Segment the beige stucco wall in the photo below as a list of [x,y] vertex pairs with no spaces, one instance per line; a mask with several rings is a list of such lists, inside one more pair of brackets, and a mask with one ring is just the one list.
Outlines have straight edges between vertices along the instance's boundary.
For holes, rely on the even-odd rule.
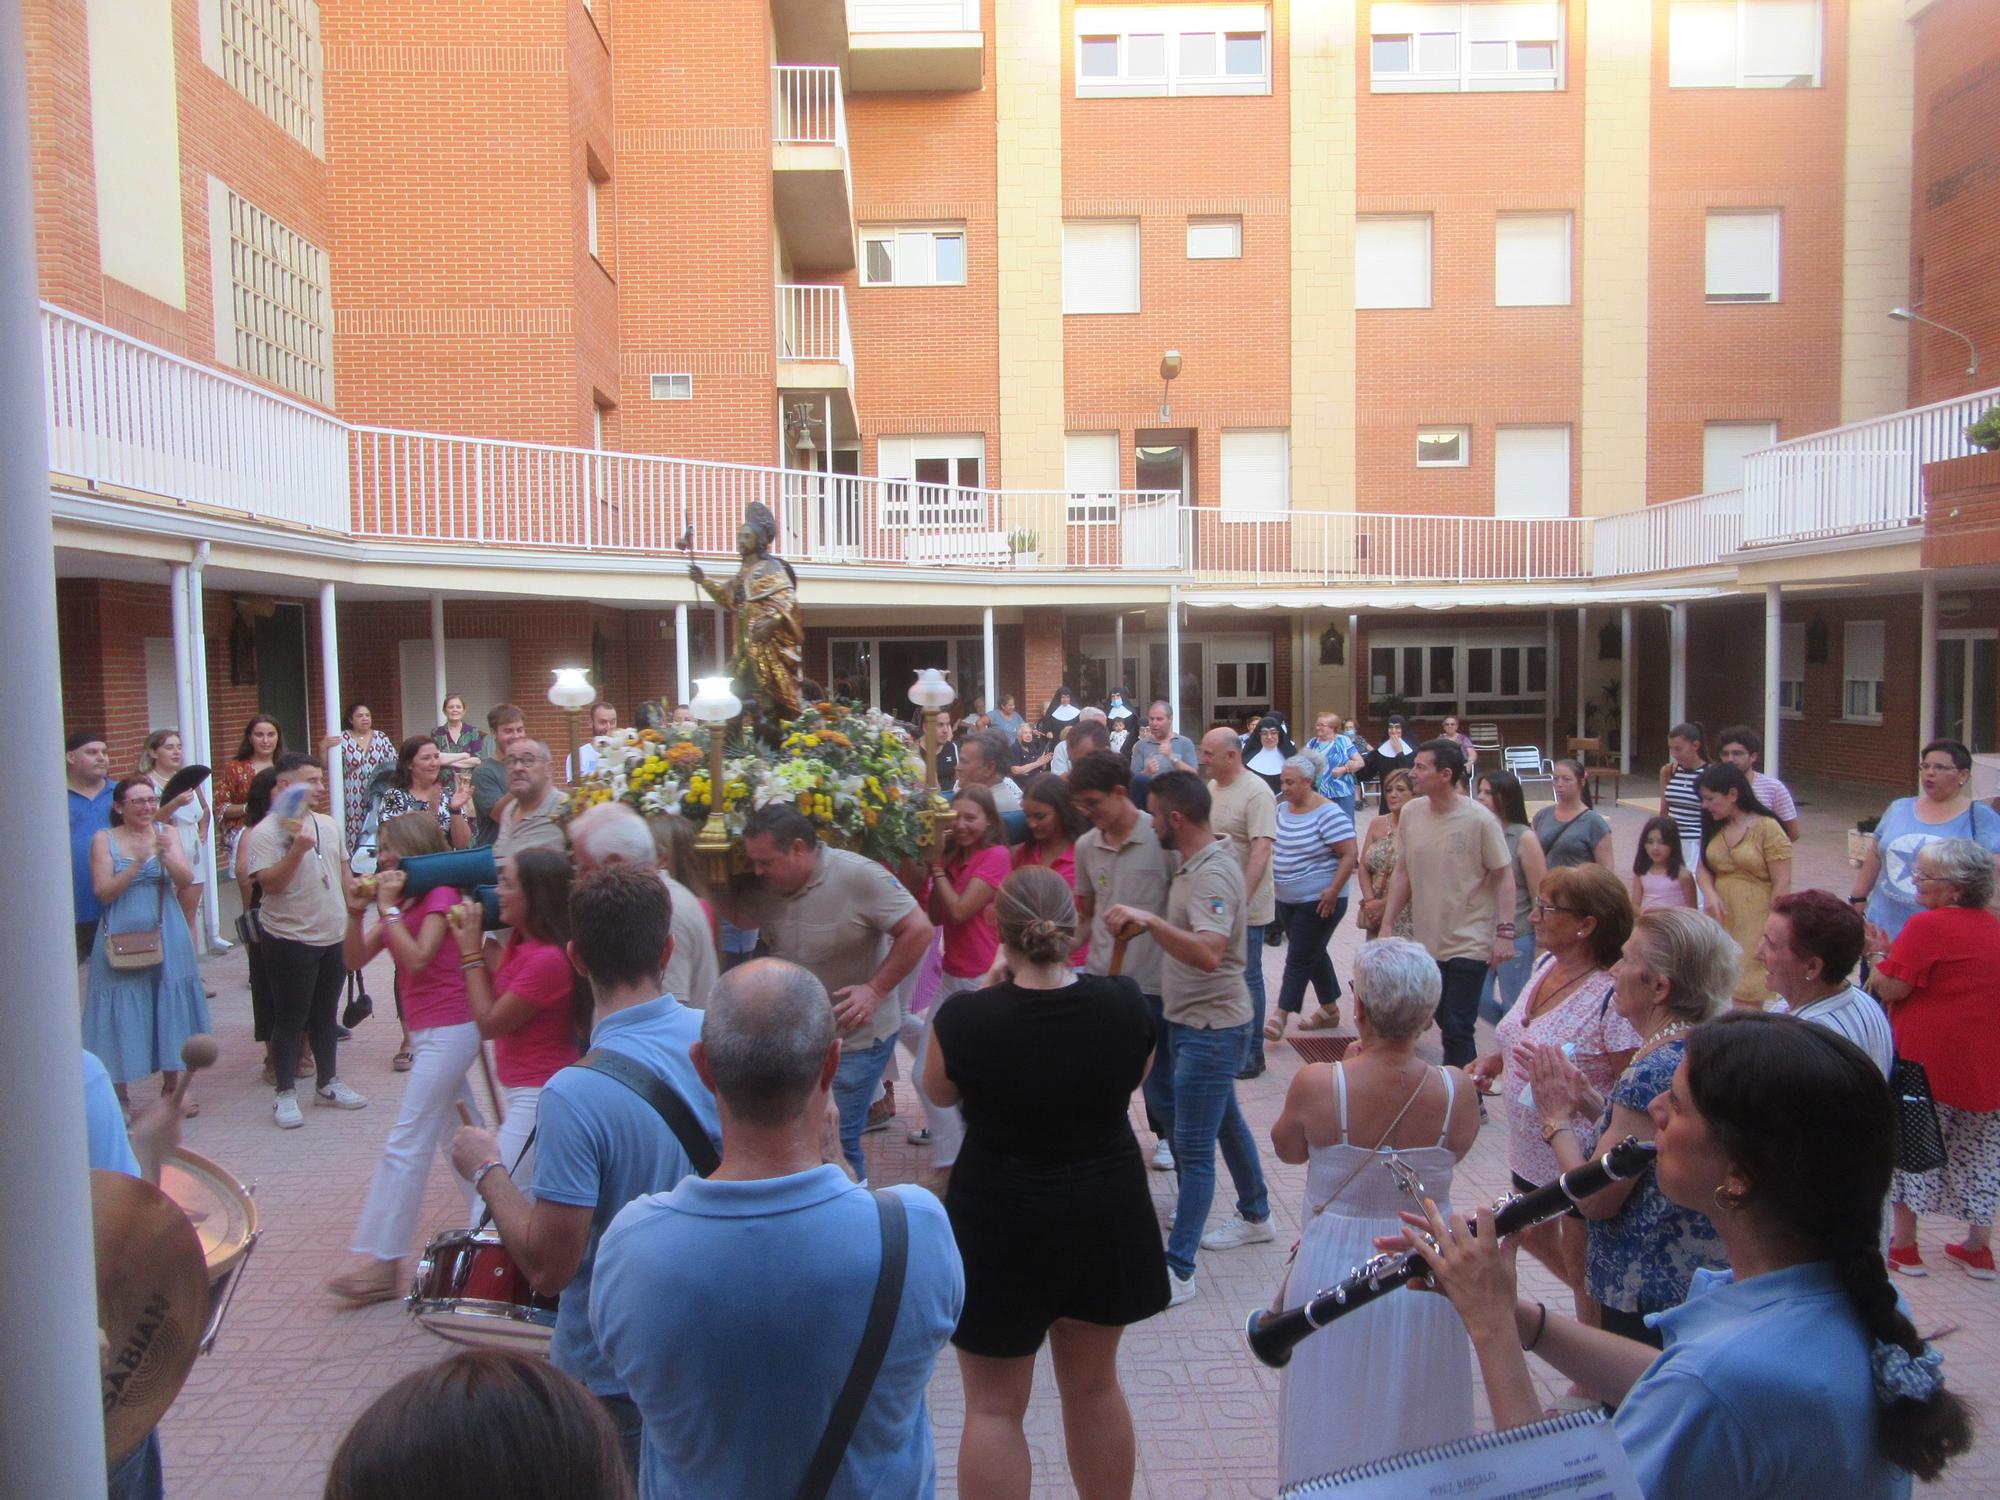
[[1907,18],[1905,0],[1849,0],[1843,235],[1841,367],[1841,421],[1852,422],[1902,408],[1906,404],[1909,347],[1907,325],[1888,319],[1887,310],[1909,301],[1910,220],[1913,169],[1914,31]]
[[1579,441],[1582,513],[1605,515],[1645,504],[1648,346],[1648,203],[1650,187],[1651,7],[1637,3],[1592,6],[1588,18],[1585,73],[1584,194],[1581,241],[1582,399]]
[[1291,423],[1291,494],[1293,508],[1350,511],[1355,509],[1355,348],[1354,233],[1356,202],[1356,7],[1348,0],[1296,0],[1290,9]]
[[172,8],[169,0],[87,0],[87,26],[94,165],[100,262],[105,274],[171,306],[185,309],[187,305]]
[[1062,308],[1061,224],[1062,220],[1061,11],[1054,2],[996,4],[993,16],[997,123],[997,214],[1000,442],[1001,475],[1009,489],[1060,489],[1064,482],[1064,334]]

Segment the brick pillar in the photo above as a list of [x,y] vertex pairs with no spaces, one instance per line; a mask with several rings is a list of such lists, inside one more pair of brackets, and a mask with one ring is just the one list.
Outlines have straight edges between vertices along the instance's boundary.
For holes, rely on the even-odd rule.
[[1023,611],[1023,680],[1017,690],[1018,706],[1023,715],[1032,721],[1039,718],[1056,689],[1064,684],[1064,636],[1062,611],[1054,608],[1032,608]]

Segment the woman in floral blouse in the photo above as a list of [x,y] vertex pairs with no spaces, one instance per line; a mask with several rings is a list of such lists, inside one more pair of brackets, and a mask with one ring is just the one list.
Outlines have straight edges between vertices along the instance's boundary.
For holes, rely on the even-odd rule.
[[398,745],[384,732],[374,728],[371,708],[365,703],[355,703],[348,708],[345,719],[346,731],[336,738],[330,736],[322,748],[338,743],[342,752],[342,777],[346,847],[350,852],[359,846],[362,828],[368,812],[369,788],[381,770],[395,764],[398,758]]

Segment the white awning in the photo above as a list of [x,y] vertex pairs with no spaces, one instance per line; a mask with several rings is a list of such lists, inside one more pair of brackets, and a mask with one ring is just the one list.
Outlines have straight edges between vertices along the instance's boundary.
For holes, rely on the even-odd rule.
[[1739,590],[1727,586],[1610,588],[1586,583],[1425,586],[1331,587],[1321,589],[1196,592],[1183,588],[1180,601],[1191,607],[1268,611],[1274,609],[1319,609],[1335,611],[1448,610],[1666,604],[1741,595]]

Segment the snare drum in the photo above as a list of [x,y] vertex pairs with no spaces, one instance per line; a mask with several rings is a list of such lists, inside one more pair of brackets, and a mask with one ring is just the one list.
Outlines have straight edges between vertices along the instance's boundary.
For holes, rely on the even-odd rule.
[[213,1160],[177,1146],[167,1157],[161,1167],[160,1187],[186,1215],[195,1230],[204,1255],[210,1291],[210,1307],[199,1348],[204,1354],[212,1347],[241,1273],[260,1236],[259,1215],[252,1191]]
[[437,1235],[426,1248],[406,1302],[417,1321],[449,1341],[475,1346],[513,1348],[546,1356],[556,1320],[557,1299],[535,1291],[491,1226],[474,1231],[452,1230]]

